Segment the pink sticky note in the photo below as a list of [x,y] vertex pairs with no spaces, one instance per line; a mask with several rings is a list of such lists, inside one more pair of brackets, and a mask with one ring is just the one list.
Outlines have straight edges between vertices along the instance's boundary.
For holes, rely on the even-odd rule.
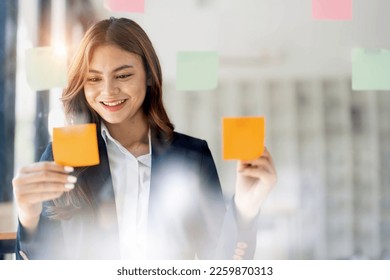
[[352,20],[352,0],[312,0],[312,15],[314,19],[327,20]]
[[106,9],[112,12],[130,12],[143,13],[144,11],[144,4],[145,0],[104,0],[104,5]]

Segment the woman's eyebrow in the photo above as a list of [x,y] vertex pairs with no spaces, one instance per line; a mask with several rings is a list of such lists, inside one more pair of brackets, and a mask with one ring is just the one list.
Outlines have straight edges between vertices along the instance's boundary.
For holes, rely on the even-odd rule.
[[131,65],[123,65],[119,67],[118,67],[113,70],[113,72],[117,72],[123,70],[124,69],[131,68],[135,68]]
[[[114,69],[112,72],[116,72],[120,71],[124,69],[131,68],[135,68],[131,65],[124,65],[120,66]],[[102,74],[102,72],[97,70],[91,69],[89,69],[89,72],[92,73]]]

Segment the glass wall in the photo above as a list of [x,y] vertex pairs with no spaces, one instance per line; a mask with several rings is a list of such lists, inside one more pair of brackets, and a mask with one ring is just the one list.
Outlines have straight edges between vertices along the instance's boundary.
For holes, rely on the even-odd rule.
[[[162,64],[164,80],[164,102],[177,131],[207,140],[216,162],[226,199],[230,199],[234,192],[235,162],[222,160],[222,118],[230,116],[264,116],[266,120],[266,145],[273,156],[278,174],[278,183],[263,208],[259,220],[256,259],[390,259],[390,178],[388,174],[390,149],[390,95],[386,89],[353,90],[353,49],[384,51],[390,47],[390,36],[386,36],[390,19],[386,13],[390,8],[390,2],[385,0],[353,0],[352,18],[338,19],[322,19],[312,11],[311,1],[257,0],[146,0],[143,12],[111,12],[104,7],[102,0],[77,1],[65,0],[19,0],[17,33],[16,102],[16,125],[14,163],[15,170],[38,159],[42,150],[51,137],[52,127],[64,125],[60,87],[35,91],[27,81],[26,55],[29,49],[40,46],[51,46],[70,59],[86,28],[96,21],[111,16],[132,18],[146,30],[156,49]],[[177,53],[181,51],[212,51],[218,54],[218,86],[211,90],[177,90]]]

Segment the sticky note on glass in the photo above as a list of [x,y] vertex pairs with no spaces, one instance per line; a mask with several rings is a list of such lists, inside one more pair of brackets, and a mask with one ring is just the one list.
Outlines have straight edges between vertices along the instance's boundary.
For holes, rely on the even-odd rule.
[[314,19],[325,20],[352,20],[352,0],[312,0],[312,15]]
[[112,12],[129,12],[142,13],[144,12],[145,0],[105,0],[104,3],[104,7],[108,10]]
[[265,130],[265,121],[264,117],[240,117],[236,118],[223,118],[223,160],[229,160],[233,159],[238,160],[253,160],[261,156],[264,152]]
[[49,47],[40,47],[26,50],[26,73],[27,81],[31,88],[36,91],[43,90],[47,90],[53,88],[61,88],[67,86],[67,61],[66,54],[60,51],[55,48]]
[[58,128],[53,128],[53,143],[52,145],[53,149],[54,161],[62,165],[71,166],[75,167],[96,165],[99,164],[99,156],[97,139],[96,128],[96,124],[83,124],[81,125],[75,125]]
[[177,53],[177,77],[176,86],[177,90],[189,91],[212,90],[216,88],[218,84],[218,53],[213,51],[181,51]]
[[356,48],[352,50],[352,90],[390,90],[390,50],[382,49],[370,49]]

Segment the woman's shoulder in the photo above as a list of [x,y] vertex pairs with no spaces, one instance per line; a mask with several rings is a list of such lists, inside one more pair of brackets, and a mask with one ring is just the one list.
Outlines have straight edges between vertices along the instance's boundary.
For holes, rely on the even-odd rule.
[[173,137],[171,145],[174,147],[197,151],[204,151],[204,149],[208,147],[207,142],[204,140],[188,135],[174,131]]

